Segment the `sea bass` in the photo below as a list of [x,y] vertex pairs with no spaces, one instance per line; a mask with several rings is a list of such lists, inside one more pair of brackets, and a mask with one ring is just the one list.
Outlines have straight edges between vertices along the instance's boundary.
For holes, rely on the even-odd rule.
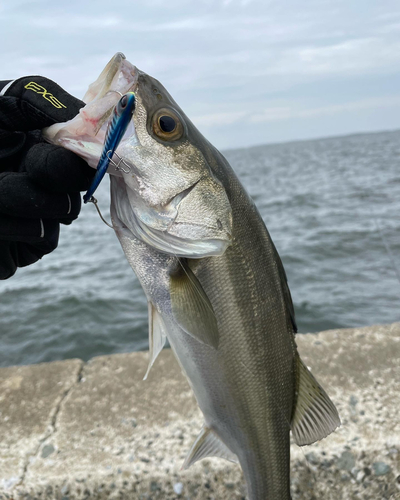
[[[259,213],[225,158],[203,137],[160,83],[128,62],[122,54],[116,54],[83,98],[87,105],[73,121],[52,126],[44,132],[48,140],[73,150],[95,168],[101,153],[107,121],[122,92],[133,91],[136,97],[136,107],[131,125],[116,151],[118,155],[111,167],[111,214],[113,227],[122,247],[146,294],[149,306],[150,369],[167,338],[191,386],[204,417],[204,424],[184,463],[185,468],[208,455],[239,462],[247,481],[249,500],[290,500],[290,430],[298,445],[310,444],[328,435],[341,423],[336,408],[300,358],[295,341],[296,324],[293,305],[282,262]],[[122,160],[124,169],[117,168]]]

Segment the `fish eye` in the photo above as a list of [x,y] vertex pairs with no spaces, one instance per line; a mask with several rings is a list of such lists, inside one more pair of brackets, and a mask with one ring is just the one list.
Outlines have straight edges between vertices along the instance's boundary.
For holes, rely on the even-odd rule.
[[176,122],[174,118],[170,116],[164,115],[159,117],[158,122],[159,120],[159,125],[162,131],[166,133],[171,133],[175,130],[176,126]]
[[177,114],[170,109],[159,109],[154,115],[152,120],[153,124],[153,131],[156,136],[161,139],[165,141],[175,141],[181,138],[183,134],[184,130],[181,120]]

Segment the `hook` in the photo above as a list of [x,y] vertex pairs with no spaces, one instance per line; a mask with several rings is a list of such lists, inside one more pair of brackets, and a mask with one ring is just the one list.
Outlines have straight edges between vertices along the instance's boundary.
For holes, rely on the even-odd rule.
[[112,225],[111,225],[106,221],[102,215],[100,210],[98,206],[98,202],[96,198],[93,196],[91,196],[88,200],[88,202],[92,202],[95,206],[98,213],[100,217],[105,224],[112,229],[114,229]]

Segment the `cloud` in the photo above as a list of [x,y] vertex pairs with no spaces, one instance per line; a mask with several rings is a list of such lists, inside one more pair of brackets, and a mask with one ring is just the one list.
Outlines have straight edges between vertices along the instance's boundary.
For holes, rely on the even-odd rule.
[[222,125],[228,125],[236,123],[245,117],[247,113],[240,111],[238,112],[212,113],[210,114],[199,116],[193,116],[192,121],[199,127],[205,125],[219,126]]
[[219,112],[192,116],[192,120],[198,128],[203,126],[212,127],[216,127],[226,125],[243,124],[259,124],[269,122],[283,121],[292,119],[328,116],[352,111],[392,107],[400,105],[400,94],[398,95],[367,99],[339,104],[303,108],[299,102],[293,102],[285,106],[271,106],[260,110],[256,103],[253,103],[252,110],[242,111],[221,111]]
[[84,15],[74,15],[68,14],[66,15],[58,16],[54,15],[33,17],[29,19],[25,19],[24,22],[31,27],[43,28],[49,30],[59,30],[60,28],[64,31],[73,32],[83,30],[94,30],[98,31],[104,29],[120,26],[122,21],[119,17],[106,15],[102,16]]
[[239,123],[248,127],[260,128],[291,121],[295,117],[320,123],[321,132],[331,130],[329,116],[340,116],[346,112],[355,116],[363,109],[385,110],[389,117],[388,95],[396,94],[395,86],[400,83],[400,13],[397,0],[390,0],[380,3],[370,0],[339,1],[314,0],[301,4],[294,0],[283,2],[276,0],[198,0],[138,0],[133,3],[129,0],[98,0],[95,12],[92,5],[78,0],[69,0],[68,4],[46,0],[16,0],[3,4],[0,10],[3,42],[9,48],[0,54],[3,78],[14,78],[24,74],[45,74],[80,97],[115,52],[122,51],[133,64],[160,80],[182,106],[185,112],[210,133],[210,139],[221,136],[220,128],[227,131]]
[[286,120],[293,118],[305,118],[323,116],[327,116],[335,114],[360,110],[382,108],[396,106],[400,105],[400,94],[398,95],[371,99],[367,99],[340,104],[323,106],[319,107],[303,109],[297,105],[284,107],[273,107],[264,109],[261,113],[251,115],[248,120],[253,123],[257,123]]

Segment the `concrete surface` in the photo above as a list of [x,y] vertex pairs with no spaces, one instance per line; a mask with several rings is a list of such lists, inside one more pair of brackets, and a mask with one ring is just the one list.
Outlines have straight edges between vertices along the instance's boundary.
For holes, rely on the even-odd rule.
[[[165,349],[153,367],[148,380],[142,381],[147,365],[147,353],[130,353],[95,358],[86,363],[74,360],[0,369],[0,499],[55,499],[59,500],[92,499],[245,499],[246,491],[240,467],[219,459],[205,459],[186,471],[181,470],[182,461],[202,426],[202,419],[190,389],[170,351]],[[390,325],[332,331],[297,336],[297,340],[302,357],[325,388],[337,406],[342,417],[342,428],[319,443],[302,448],[292,445],[292,500],[400,499],[400,323]]]

